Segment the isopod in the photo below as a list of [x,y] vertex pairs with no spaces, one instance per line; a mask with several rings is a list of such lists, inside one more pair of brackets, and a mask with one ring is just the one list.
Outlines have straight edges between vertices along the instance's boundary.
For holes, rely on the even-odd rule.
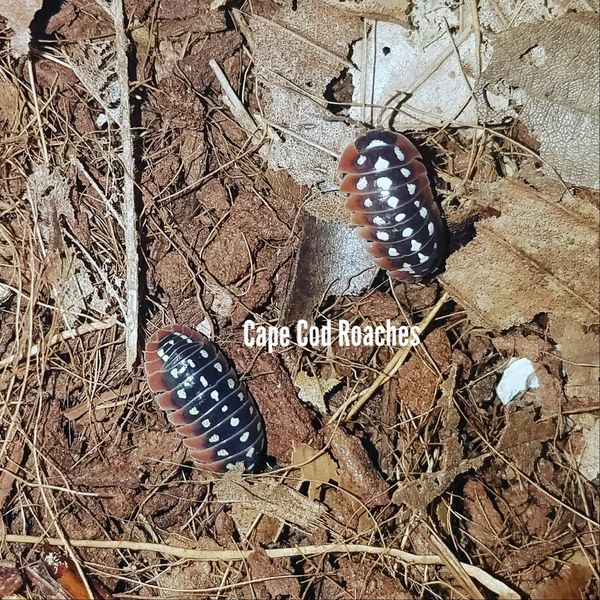
[[168,420],[184,438],[184,443],[190,450],[190,457],[203,469],[218,472],[224,472],[233,469],[238,462],[243,462],[245,471],[252,471],[261,464],[265,448],[265,434],[261,417],[253,399],[239,380],[223,355],[209,339],[187,326],[171,325],[160,329],[151,336],[145,348],[145,369],[148,383],[160,408],[166,411]]
[[378,266],[388,271],[393,279],[408,282],[417,282],[437,270],[443,258],[445,235],[440,211],[434,199],[432,189],[418,149],[404,135],[390,131],[373,130],[360,137],[343,151],[339,161],[338,170],[344,174],[339,190],[348,194],[346,208],[353,212],[352,222],[359,226],[359,233],[367,242],[367,249],[373,255]]

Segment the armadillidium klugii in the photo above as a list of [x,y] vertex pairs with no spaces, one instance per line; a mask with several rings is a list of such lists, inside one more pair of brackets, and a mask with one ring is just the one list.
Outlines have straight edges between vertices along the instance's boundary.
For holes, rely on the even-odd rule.
[[190,448],[190,455],[199,466],[209,471],[224,472],[234,468],[236,463],[243,462],[246,472],[258,467],[263,457],[265,442],[263,423],[254,401],[236,375],[221,352],[206,337],[186,326],[172,325],[159,329],[148,341],[145,351],[145,369],[149,386],[160,408],[167,411],[167,418],[184,438],[184,444]]
[[391,131],[374,130],[360,137],[341,154],[338,170],[344,174],[339,191],[349,194],[345,206],[353,213],[352,222],[359,226],[359,234],[368,241],[367,247],[378,266],[389,271],[392,278],[408,282],[418,281],[435,271],[443,258],[445,234],[439,209],[434,200],[429,180],[419,152],[405,136]]

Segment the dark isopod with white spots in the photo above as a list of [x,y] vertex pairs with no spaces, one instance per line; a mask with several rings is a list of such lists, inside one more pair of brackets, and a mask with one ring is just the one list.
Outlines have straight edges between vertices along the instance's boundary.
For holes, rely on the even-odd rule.
[[259,466],[264,456],[265,438],[263,423],[254,401],[237,377],[225,358],[212,342],[200,333],[186,326],[173,325],[160,328],[148,341],[145,351],[145,369],[149,386],[160,408],[167,411],[167,418],[184,438],[184,443],[190,450],[190,455],[200,467],[210,471],[223,472],[233,469],[237,462],[243,462],[245,471],[251,471]]
[[348,194],[346,206],[353,214],[352,222],[359,226],[359,233],[367,242],[367,249],[375,257],[377,266],[389,271],[393,279],[408,282],[418,281],[434,272],[443,260],[445,235],[439,208],[435,202],[429,180],[419,152],[405,136],[395,132],[375,130],[360,137],[341,154],[338,170],[344,174],[339,190]]

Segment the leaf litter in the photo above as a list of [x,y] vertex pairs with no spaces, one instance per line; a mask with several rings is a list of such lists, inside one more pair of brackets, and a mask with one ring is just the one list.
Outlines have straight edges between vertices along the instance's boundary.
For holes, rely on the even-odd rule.
[[[50,17],[44,45],[34,40],[33,80],[26,64],[10,57],[11,40],[2,43],[0,84],[3,166],[0,182],[0,281],[6,288],[0,331],[0,499],[7,565],[0,578],[16,594],[64,593],[57,582],[29,581],[30,566],[40,560],[39,542],[69,540],[68,559],[118,593],[196,597],[219,595],[321,598],[440,597],[579,597],[597,592],[597,535],[598,320],[596,242],[598,197],[593,191],[568,188],[546,178],[555,168],[567,183],[589,183],[587,162],[569,171],[585,138],[562,139],[563,156],[553,155],[546,141],[556,123],[527,120],[550,83],[539,75],[539,58],[560,62],[570,51],[544,34],[562,26],[575,39],[584,30],[553,20],[566,12],[562,3],[433,3],[263,2],[210,9],[208,2],[126,2],[124,30],[103,3],[72,0]],[[132,115],[140,276],[140,322],[143,338],[168,321],[203,326],[232,361],[264,413],[270,467],[260,475],[214,478],[193,468],[185,448],[151,400],[137,370],[129,374],[125,338],[130,286],[122,209],[126,159],[122,145],[124,115]],[[394,286],[374,272],[346,218],[336,189],[335,157],[360,129],[344,120],[351,115],[377,124],[385,115],[417,141],[435,168],[434,184],[452,231],[472,232],[458,246],[439,282]],[[426,323],[421,348],[404,353],[388,348],[291,347],[270,353],[243,347],[241,325],[247,317],[270,324],[294,321],[301,315],[320,323],[345,319],[356,325]],[[494,392],[510,358],[528,357],[540,384],[504,407]],[[589,95],[567,105],[557,92],[547,113],[566,106],[571,119],[589,111]],[[514,57],[510,41],[516,30],[545,50]],[[124,87],[114,36],[125,34],[131,80]],[[376,99],[362,90],[362,71],[375,75]],[[366,275],[353,289],[348,283],[363,259]],[[479,97],[482,89],[501,111],[491,115]],[[435,95],[453,98],[444,106],[420,104]],[[122,108],[123,93],[131,83],[133,111]],[[29,14],[19,33],[29,36]]]

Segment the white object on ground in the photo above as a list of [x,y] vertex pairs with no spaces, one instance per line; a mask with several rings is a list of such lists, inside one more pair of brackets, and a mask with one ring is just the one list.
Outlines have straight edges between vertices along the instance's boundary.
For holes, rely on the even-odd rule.
[[496,388],[496,393],[503,404],[506,405],[512,401],[517,395],[529,389],[535,389],[539,388],[539,383],[533,363],[528,358],[523,358],[515,359],[513,358],[504,372],[499,383]]

